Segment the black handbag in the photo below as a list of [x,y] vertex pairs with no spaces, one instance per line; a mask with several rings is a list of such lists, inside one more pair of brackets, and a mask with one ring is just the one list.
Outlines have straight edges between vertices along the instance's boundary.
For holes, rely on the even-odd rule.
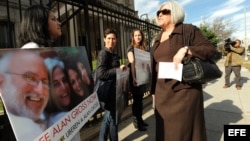
[[222,75],[222,73],[214,61],[209,59],[209,60],[204,61],[197,58],[194,58],[192,57],[188,59],[186,58],[184,58],[188,60],[183,61],[183,81],[189,83],[205,83],[221,77]]
[[[205,60],[201,60],[201,59],[189,56],[185,56],[183,60],[183,74],[182,78],[184,82],[189,83],[205,83],[221,77],[222,75],[222,73],[214,61],[210,59]],[[189,40],[188,38],[188,42],[185,41],[185,38],[184,33],[185,33],[184,29],[185,25],[183,25],[183,35],[184,45],[188,46],[189,44]],[[190,37],[193,29],[191,29],[189,36],[190,39]]]
[[104,103],[108,101],[110,93],[110,91],[114,81],[112,80],[103,81],[98,79],[97,85],[98,85],[97,89],[97,93],[99,101],[104,102]]

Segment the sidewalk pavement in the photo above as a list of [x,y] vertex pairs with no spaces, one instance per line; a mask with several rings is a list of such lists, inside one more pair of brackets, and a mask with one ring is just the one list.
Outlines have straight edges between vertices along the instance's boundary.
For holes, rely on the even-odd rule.
[[[243,85],[242,89],[238,91],[235,87],[234,78],[233,72],[231,75],[231,87],[227,88],[223,88],[224,84],[224,59],[220,59],[217,63],[219,67],[223,73],[222,77],[209,83],[203,85],[204,105],[207,136],[208,141],[224,141],[223,133],[224,129],[224,125],[231,124],[238,124],[236,125],[245,124],[250,124],[250,85],[249,81],[250,77],[250,71],[242,67],[241,74],[242,78],[241,81]],[[138,131],[133,127],[131,115],[131,107],[127,108],[123,115],[123,120],[119,126],[119,141],[155,141],[155,125],[154,112],[152,106],[151,96],[146,97],[144,100],[144,112],[143,119],[150,125],[147,127],[148,131]],[[94,141],[98,141],[98,133],[99,127],[96,127],[97,133],[91,138],[86,140]],[[82,134],[83,139],[87,134]]]
[[250,71],[243,67],[242,66],[241,75],[242,89],[238,91],[235,87],[235,83],[233,82],[234,78],[234,73],[232,73],[230,78],[231,80],[231,87],[225,89],[223,87],[225,83],[224,78],[225,73],[224,66],[225,59],[220,59],[217,63],[219,67],[223,72],[223,76],[219,79],[205,85],[203,89],[204,99],[205,117],[208,141],[224,141],[223,135],[224,127],[223,125],[228,124],[235,124],[239,125],[242,124],[246,124],[250,125],[250,82],[249,84],[250,76]]

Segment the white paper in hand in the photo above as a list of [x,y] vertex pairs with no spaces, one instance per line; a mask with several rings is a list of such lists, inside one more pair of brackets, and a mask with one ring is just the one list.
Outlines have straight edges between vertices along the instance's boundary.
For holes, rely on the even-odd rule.
[[182,74],[183,64],[179,64],[178,67],[177,71],[174,66],[174,63],[172,62],[161,62],[159,63],[158,78],[161,79],[175,79],[179,81],[182,81]]

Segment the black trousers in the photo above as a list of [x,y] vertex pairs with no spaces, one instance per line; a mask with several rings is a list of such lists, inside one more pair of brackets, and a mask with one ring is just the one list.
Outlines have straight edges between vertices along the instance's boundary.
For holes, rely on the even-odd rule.
[[147,89],[147,85],[143,85],[136,87],[132,87],[131,91],[132,93],[133,102],[132,106],[132,110],[133,116],[134,116],[138,119],[136,120],[142,120],[143,102],[142,103],[144,94],[145,93]]

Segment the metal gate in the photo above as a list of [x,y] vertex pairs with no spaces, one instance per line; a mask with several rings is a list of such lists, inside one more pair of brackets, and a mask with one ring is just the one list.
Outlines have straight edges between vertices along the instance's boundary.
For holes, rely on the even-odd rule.
[[0,19],[0,31],[2,31],[2,38],[0,35],[0,48],[13,48],[17,47],[15,42],[17,38],[19,27],[20,22],[22,18],[22,13],[24,9],[31,5],[37,4],[41,4],[51,8],[56,14],[58,18],[61,23],[63,35],[61,37],[59,41],[59,46],[85,46],[87,50],[88,56],[93,70],[96,67],[92,65],[92,61],[96,60],[97,53],[103,45],[103,30],[107,27],[111,27],[115,28],[118,32],[118,43],[116,48],[118,53],[122,58],[126,58],[126,49],[130,42],[130,35],[131,31],[135,28],[139,28],[143,30],[145,34],[147,40],[148,46],[152,42],[153,38],[158,31],[161,29],[157,26],[148,22],[148,18],[143,20],[138,18],[137,12],[130,9],[120,4],[111,1],[103,0],[28,0],[18,0],[20,1],[12,0],[5,1],[0,1],[1,15],[2,13],[4,18]]

